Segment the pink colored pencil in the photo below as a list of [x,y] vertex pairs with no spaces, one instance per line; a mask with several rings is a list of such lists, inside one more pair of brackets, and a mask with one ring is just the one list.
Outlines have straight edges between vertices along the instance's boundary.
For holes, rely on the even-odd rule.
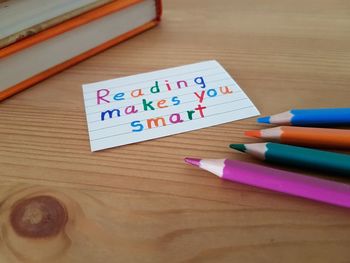
[[185,158],[186,162],[193,165],[213,173],[223,179],[279,192],[323,202],[334,205],[350,208],[350,185],[346,184],[322,179],[315,177],[302,175],[297,173],[289,172],[235,160],[221,159],[205,159]]

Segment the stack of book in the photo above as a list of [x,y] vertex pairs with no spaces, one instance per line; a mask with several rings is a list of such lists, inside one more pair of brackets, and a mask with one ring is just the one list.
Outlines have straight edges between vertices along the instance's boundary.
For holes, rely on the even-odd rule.
[[161,0],[52,0],[48,1],[42,0],[28,0],[24,1],[14,0],[0,1],[0,101],[39,82],[56,73],[116,44],[157,25],[160,19],[161,11]]

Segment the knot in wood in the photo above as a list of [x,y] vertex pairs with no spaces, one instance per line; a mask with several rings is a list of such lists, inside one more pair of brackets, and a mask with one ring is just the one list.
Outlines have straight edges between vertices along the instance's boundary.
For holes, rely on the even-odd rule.
[[67,212],[64,206],[54,197],[44,195],[42,196],[37,196],[21,200],[15,203],[10,214],[10,221],[13,228],[18,235],[30,238],[38,238],[51,237],[57,235],[64,227],[68,218]]

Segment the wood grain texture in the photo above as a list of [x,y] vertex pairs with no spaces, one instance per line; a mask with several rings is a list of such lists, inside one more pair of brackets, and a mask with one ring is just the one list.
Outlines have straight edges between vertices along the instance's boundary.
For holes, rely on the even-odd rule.
[[[253,118],[159,139],[92,153],[89,147],[81,84],[144,72],[215,58],[225,67],[254,102],[264,116],[293,108],[322,107],[348,107],[350,95],[350,3],[342,0],[279,1],[237,0],[191,0],[165,0],[163,21],[160,26],[85,61],[5,101],[0,104],[0,240],[0,262],[282,262],[350,262],[350,211],[344,209],[219,180],[214,176],[184,164],[183,157],[232,158],[256,162],[243,154],[228,149],[228,143],[245,143],[257,141],[243,136],[244,130],[261,128]],[[41,237],[23,234],[11,220],[15,214],[21,224],[32,224],[31,233],[41,232]],[[35,228],[39,224],[56,224],[55,231],[46,234]],[[303,173],[329,177],[334,175]],[[349,179],[333,178],[344,182]]]

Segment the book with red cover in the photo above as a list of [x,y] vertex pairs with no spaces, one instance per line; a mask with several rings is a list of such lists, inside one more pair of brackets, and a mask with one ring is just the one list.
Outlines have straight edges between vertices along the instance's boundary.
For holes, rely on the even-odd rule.
[[159,23],[161,14],[161,0],[117,0],[73,18],[5,47],[0,49],[0,101],[1,101],[75,64],[108,48],[129,38],[155,26]]

